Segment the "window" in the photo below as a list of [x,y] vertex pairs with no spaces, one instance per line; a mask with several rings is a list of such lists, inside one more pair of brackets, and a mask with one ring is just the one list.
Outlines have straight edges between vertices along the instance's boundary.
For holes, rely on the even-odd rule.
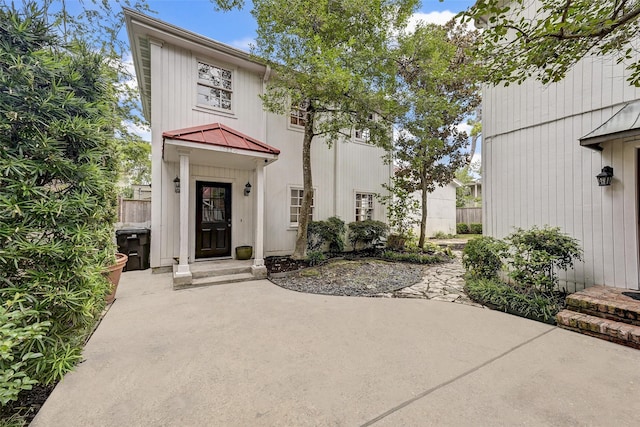
[[361,221],[373,219],[374,203],[374,194],[370,193],[356,193],[356,200],[355,221]]
[[197,100],[197,105],[203,105],[230,111],[232,106],[232,72],[225,69],[200,62],[198,62]]
[[[369,138],[369,129],[365,129],[359,130],[361,129],[356,129],[355,132],[355,138],[358,139],[367,141]],[[367,120],[369,121],[373,121],[374,117],[374,116],[371,112],[368,116]]]
[[[290,222],[291,226],[297,226],[299,221],[300,211],[302,204],[304,190],[300,188],[290,188]],[[313,221],[313,214],[315,202],[315,194],[312,194],[311,210],[309,217],[309,221]]]
[[292,106],[290,114],[290,122],[292,125],[304,127],[306,123],[306,109],[302,108],[302,106]]

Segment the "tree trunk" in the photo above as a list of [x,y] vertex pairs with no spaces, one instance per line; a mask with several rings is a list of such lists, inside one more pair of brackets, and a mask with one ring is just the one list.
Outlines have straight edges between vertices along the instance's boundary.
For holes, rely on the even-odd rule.
[[302,158],[303,172],[303,198],[300,210],[300,214],[298,220],[298,225],[295,248],[291,258],[298,260],[306,259],[307,255],[307,230],[313,196],[312,171],[311,168],[311,143],[314,135],[313,132],[314,112],[309,109],[307,113],[305,125],[305,130],[303,142],[303,154]]
[[424,175],[421,178],[421,219],[420,228],[419,247],[422,248],[424,247],[426,238],[427,210],[427,190],[426,179]]

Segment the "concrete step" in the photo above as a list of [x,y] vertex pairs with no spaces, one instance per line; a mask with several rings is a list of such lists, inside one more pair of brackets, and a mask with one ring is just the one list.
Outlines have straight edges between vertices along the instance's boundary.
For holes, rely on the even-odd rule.
[[640,326],[629,324],[566,309],[557,314],[556,319],[559,327],[602,339],[637,349],[640,349]]
[[640,292],[638,291],[602,286],[594,286],[568,296],[566,300],[568,310],[578,312],[619,322],[640,326]]
[[191,283],[179,284],[174,283],[173,289],[175,290],[191,288],[206,286],[224,284],[247,281],[256,280],[258,279],[252,274],[250,273],[241,273],[237,274],[233,274],[218,276],[212,276],[206,277],[194,278]]
[[251,274],[251,266],[241,265],[236,266],[228,265],[230,266],[213,267],[206,269],[192,269],[192,276],[194,280],[197,279],[214,277],[221,276],[226,276],[247,273]]

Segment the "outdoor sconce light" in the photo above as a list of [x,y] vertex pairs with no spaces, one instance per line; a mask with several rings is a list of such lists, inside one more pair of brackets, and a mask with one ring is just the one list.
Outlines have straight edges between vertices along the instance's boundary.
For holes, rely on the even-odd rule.
[[609,166],[605,166],[600,173],[596,176],[598,183],[599,186],[607,186],[611,185],[611,183],[613,175],[613,168]]
[[244,189],[244,196],[249,196],[249,195],[251,191],[251,187],[252,187],[250,183],[248,181]]
[[175,193],[180,193],[180,180],[178,176],[176,176],[176,177],[173,181],[175,188]]

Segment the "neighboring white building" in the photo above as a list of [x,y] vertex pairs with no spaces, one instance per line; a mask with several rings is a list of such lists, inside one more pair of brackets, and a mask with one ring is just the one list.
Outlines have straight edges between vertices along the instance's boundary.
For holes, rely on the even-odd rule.
[[[639,204],[640,88],[628,85],[629,71],[609,57],[588,57],[579,62],[561,82],[544,85],[530,79],[523,84],[504,87],[484,87],[482,108],[483,124],[482,162],[483,180],[483,234],[501,238],[511,233],[514,227],[556,226],[580,241],[584,251],[584,260],[561,278],[570,291],[593,285],[604,285],[638,290],[639,270]],[[613,168],[613,180],[610,186],[598,186],[596,177],[606,165]]]
[[[456,189],[462,185],[460,182],[454,179],[452,182],[444,186],[437,187],[434,191],[427,194],[427,217],[426,236],[431,237],[440,232],[446,234],[456,235]],[[419,236],[420,230],[420,214],[418,213],[414,218],[417,222],[413,227],[413,231],[416,236]],[[421,197],[421,192],[417,191],[412,194],[413,199],[420,201]]]
[[[289,254],[293,251],[303,183],[301,162],[302,154],[303,119],[294,113],[290,116],[280,116],[264,112],[258,95],[264,93],[271,69],[253,60],[247,53],[126,8],[125,17],[145,118],[150,121],[152,133],[152,201],[151,266],[155,268],[173,265],[178,257],[177,277],[190,277],[190,264],[198,260],[234,257],[236,246],[249,245],[254,247],[254,273],[264,274],[264,257],[268,255]],[[373,195],[383,191],[381,184],[389,182],[391,168],[382,161],[383,150],[355,139],[336,143],[330,149],[320,138],[314,141],[312,152],[314,191],[313,220],[337,216],[347,222],[368,218],[385,221],[385,211]],[[180,192],[175,192],[178,179]]]

